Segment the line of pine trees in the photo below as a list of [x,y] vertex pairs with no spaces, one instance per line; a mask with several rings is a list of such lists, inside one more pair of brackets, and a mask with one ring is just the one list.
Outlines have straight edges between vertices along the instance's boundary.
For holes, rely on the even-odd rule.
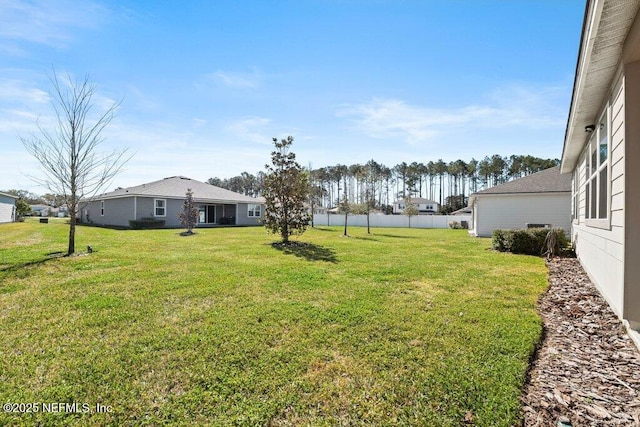
[[[372,160],[364,164],[326,166],[315,169],[307,168],[314,204],[328,208],[338,206],[346,198],[350,203],[365,204],[388,213],[394,201],[406,196],[426,198],[440,203],[442,212],[450,212],[466,206],[469,195],[475,192],[555,166],[560,163],[559,159],[544,159],[527,155],[512,155],[506,158],[497,154],[480,160],[472,159],[468,162],[458,160],[447,163],[441,160],[424,163],[402,163],[389,167]],[[262,195],[265,172],[260,171],[255,175],[245,172],[240,175],[228,179],[210,178],[207,183],[247,195],[257,197]]]

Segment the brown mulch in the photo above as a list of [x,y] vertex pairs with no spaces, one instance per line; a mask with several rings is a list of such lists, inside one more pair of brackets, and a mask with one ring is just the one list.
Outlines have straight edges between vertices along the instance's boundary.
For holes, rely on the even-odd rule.
[[539,301],[539,310],[544,322],[545,336],[530,369],[528,382],[523,393],[524,426],[640,426],[640,354],[627,334],[625,329],[604,299],[600,295],[576,259],[572,258],[558,258],[548,263],[550,288]]

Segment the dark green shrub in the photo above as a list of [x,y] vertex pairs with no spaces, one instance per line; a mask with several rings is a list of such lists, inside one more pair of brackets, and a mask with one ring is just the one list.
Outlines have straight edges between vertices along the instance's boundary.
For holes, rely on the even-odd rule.
[[139,220],[130,220],[129,223],[131,229],[157,229],[165,227],[165,220],[162,220],[154,218],[143,218]]
[[[535,228],[530,228],[528,229],[509,230],[501,229],[495,230],[492,236],[492,246],[494,250],[505,252],[511,252],[516,254],[541,255],[547,255],[551,252],[554,254],[558,254],[568,246],[568,241],[563,229]],[[549,252],[547,237],[550,233],[554,234],[551,242],[554,250]]]
[[514,230],[502,229],[497,229],[493,231],[492,242],[492,249],[502,252],[510,251],[513,241],[513,236]]

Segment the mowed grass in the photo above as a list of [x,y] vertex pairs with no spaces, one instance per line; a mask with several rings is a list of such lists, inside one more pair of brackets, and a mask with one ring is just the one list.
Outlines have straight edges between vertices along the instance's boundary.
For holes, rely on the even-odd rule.
[[[59,220],[51,224],[21,223],[0,225],[0,402],[89,404],[90,412],[17,414],[0,412],[0,425],[321,425],[394,425],[459,426],[467,419],[480,426],[508,426],[520,423],[520,396],[529,359],[541,334],[541,322],[535,311],[535,303],[548,284],[542,259],[492,252],[488,240],[470,238],[464,230],[375,229],[349,228],[350,238],[343,238],[341,228],[312,228],[297,240],[311,245],[283,251],[270,245],[277,239],[260,228],[198,229],[194,236],[179,236],[180,230],[127,231],[80,227],[76,238],[79,250],[93,245],[94,254],[60,259],[48,254],[65,250],[68,226]],[[95,404],[111,406],[111,413],[95,413]]]

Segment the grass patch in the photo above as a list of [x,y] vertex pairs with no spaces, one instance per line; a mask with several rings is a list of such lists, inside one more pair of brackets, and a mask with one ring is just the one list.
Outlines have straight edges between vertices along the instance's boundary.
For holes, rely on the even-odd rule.
[[535,311],[535,302],[546,286],[546,270],[540,258],[492,252],[489,239],[471,239],[464,230],[380,229],[349,228],[352,239],[341,238],[341,228],[309,229],[297,244],[281,247],[261,227],[200,229],[186,240],[175,230],[114,230],[80,226],[77,237],[78,247],[92,246],[96,252],[87,256],[49,259],[51,253],[65,250],[67,227],[62,221],[45,224],[26,222],[0,226],[0,402],[74,402],[112,406],[111,413],[0,414],[0,424],[101,425],[340,425],[363,424],[460,425],[469,411],[476,426],[510,426],[520,422],[520,396],[529,358],[541,333],[541,322]]

